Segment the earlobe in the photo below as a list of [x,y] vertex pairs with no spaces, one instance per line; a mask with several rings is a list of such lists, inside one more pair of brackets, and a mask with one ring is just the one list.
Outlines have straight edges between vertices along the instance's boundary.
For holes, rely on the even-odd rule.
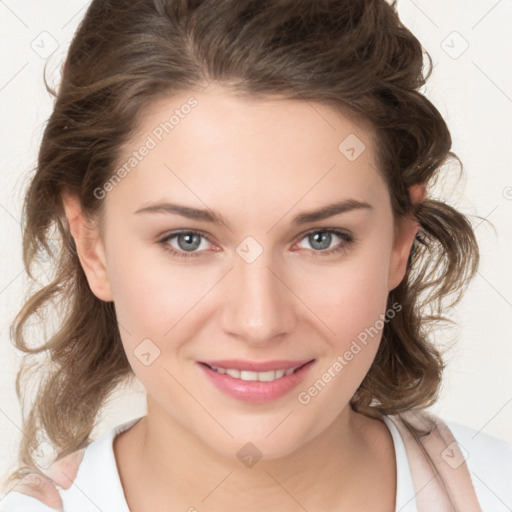
[[[402,281],[405,276],[407,269],[407,265],[414,240],[420,228],[418,220],[410,218],[403,218],[399,220],[398,224],[395,228],[395,240],[390,263],[388,285],[388,290],[390,291],[397,287]],[[426,194],[426,188],[418,183],[409,188],[412,203],[415,204],[422,202]]]
[[67,192],[63,192],[62,197],[66,218],[77,249],[77,253],[82,267],[86,275],[90,287],[95,296],[102,300],[107,302],[113,300],[110,283],[108,277],[104,245],[96,227],[91,227],[89,219],[83,213],[79,198],[75,195]]

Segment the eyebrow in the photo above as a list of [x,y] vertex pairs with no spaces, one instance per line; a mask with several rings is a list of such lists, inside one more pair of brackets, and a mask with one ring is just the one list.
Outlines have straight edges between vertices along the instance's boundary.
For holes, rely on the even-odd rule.
[[[176,214],[194,220],[208,222],[217,225],[227,225],[221,215],[209,209],[201,209],[168,202],[160,202],[140,209],[134,212],[134,214],[151,213],[161,213]],[[297,226],[312,222],[319,221],[337,215],[351,211],[362,209],[374,210],[369,203],[353,199],[348,199],[342,201],[329,204],[319,209],[301,213],[292,220],[292,225]]]

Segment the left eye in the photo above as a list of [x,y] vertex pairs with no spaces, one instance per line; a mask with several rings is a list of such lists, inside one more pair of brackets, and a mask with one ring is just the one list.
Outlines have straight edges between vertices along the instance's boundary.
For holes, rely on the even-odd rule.
[[[346,250],[349,245],[354,242],[354,238],[346,232],[335,229],[318,229],[309,232],[302,236],[301,241],[307,239],[312,248],[314,256],[328,255]],[[200,249],[202,239],[209,241],[208,237],[200,232],[196,231],[181,231],[183,232],[172,233],[158,242],[168,252],[174,256],[186,258],[200,256],[203,251],[197,249]],[[328,249],[333,241],[333,235],[343,241],[331,249]],[[176,238],[178,247],[173,246],[170,242]]]
[[[316,252],[321,251],[322,254],[330,254],[334,252],[338,252],[346,248],[353,240],[352,236],[345,232],[338,230],[325,229],[321,230],[311,231],[304,236],[302,240],[307,240],[308,242]],[[345,242],[340,245],[339,243],[334,247],[328,250],[333,240],[333,235]]]

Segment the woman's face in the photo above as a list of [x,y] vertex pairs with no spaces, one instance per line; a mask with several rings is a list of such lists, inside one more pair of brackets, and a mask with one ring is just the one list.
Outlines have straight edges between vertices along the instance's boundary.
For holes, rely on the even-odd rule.
[[[127,357],[135,373],[147,390],[149,413],[163,423],[181,428],[218,452],[233,458],[244,443],[252,442],[267,459],[284,456],[325,431],[340,414],[349,414],[349,401],[368,370],[377,351],[385,318],[388,292],[401,282],[415,231],[409,224],[395,238],[390,196],[376,166],[372,134],[326,106],[308,102],[283,100],[261,101],[239,98],[212,84],[203,93],[184,93],[152,105],[139,125],[138,135],[127,147],[116,177],[96,192],[105,202],[103,237],[93,247],[98,258],[85,268],[92,289],[102,300],[113,300]],[[265,373],[223,374],[205,367],[206,360],[235,370],[250,369],[250,363],[271,363]],[[293,367],[311,361],[299,371],[283,378],[269,372],[273,369]],[[351,201],[347,209],[332,207],[332,215],[311,213]],[[179,215],[176,204],[190,213]],[[400,304],[388,316],[400,314]]]

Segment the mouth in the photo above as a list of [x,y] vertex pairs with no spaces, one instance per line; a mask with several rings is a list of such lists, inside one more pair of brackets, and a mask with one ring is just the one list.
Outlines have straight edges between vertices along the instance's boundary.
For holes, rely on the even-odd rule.
[[[247,381],[251,381],[270,382],[291,375],[313,360],[311,360],[304,363],[298,363],[296,366],[280,368],[274,370],[260,371],[236,368],[232,368],[204,363],[199,363],[205,365],[212,370],[221,374],[224,374],[236,379]],[[287,366],[285,363],[283,366]]]
[[198,362],[198,365],[214,386],[228,396],[241,400],[254,403],[260,403],[278,399],[288,393],[304,380],[310,368],[314,363],[315,359],[299,361],[272,361],[261,363],[256,363],[238,360]]

